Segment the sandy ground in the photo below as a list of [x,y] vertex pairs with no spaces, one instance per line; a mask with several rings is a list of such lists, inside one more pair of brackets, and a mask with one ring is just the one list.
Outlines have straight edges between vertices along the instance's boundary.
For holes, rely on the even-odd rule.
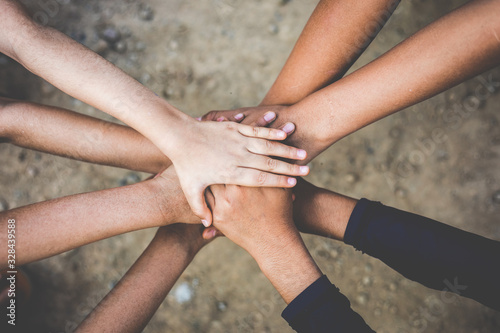
[[[53,26],[102,54],[115,64],[190,115],[199,116],[210,110],[255,105],[261,100],[274,80],[317,1],[168,0],[134,1],[29,0],[25,2],[39,21]],[[313,162],[309,180],[316,184],[356,198],[365,197],[427,216],[500,241],[500,171],[500,101],[499,86],[494,87],[495,92],[478,97],[476,91],[485,92],[484,81],[500,82],[500,69],[495,69],[438,96],[368,127],[337,143]],[[280,315],[285,305],[249,255],[226,239],[219,239],[203,250],[183,275],[144,332],[291,332]],[[468,299],[455,298],[449,303],[440,291],[433,291],[407,280],[380,262],[337,242],[322,238],[305,236],[307,245],[323,271],[350,299],[354,307],[377,332],[499,332],[500,314]],[[148,244],[155,230],[145,230],[98,242],[25,267],[35,286],[31,313],[18,313],[18,320],[31,325],[29,332],[70,332],[115,284]],[[147,175],[68,160],[3,144],[0,148],[0,198],[3,206],[12,208],[65,195],[114,187],[144,179]],[[433,20],[465,1],[436,2],[415,0],[402,3],[384,29],[354,67],[359,68]],[[108,120],[112,118],[68,96],[1,56],[0,61],[0,94],[63,107]],[[98,36],[107,26],[120,31],[121,38],[111,47]],[[435,134],[440,132],[446,140],[437,140]]]

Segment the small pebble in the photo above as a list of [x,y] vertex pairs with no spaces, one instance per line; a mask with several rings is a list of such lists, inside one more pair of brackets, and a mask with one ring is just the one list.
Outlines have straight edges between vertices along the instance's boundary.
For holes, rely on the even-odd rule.
[[169,43],[169,48],[173,50],[177,50],[179,46],[179,45],[178,41],[174,40],[171,40]]
[[102,56],[108,51],[108,43],[105,41],[101,39],[91,48],[96,52],[96,53]]
[[127,45],[125,41],[118,41],[117,43],[113,44],[113,50],[121,54],[125,53],[127,50]]
[[492,196],[492,199],[495,204],[500,204],[500,190],[496,191]]
[[405,190],[401,188],[397,188],[395,191],[396,196],[400,198],[402,198],[406,197],[406,190]]
[[24,162],[26,158],[27,153],[26,152],[25,150],[24,150],[20,152],[18,156],[19,163],[20,162]]
[[271,24],[268,29],[271,34],[278,34],[279,32],[279,27],[275,24]]
[[330,256],[333,258],[337,258],[339,255],[339,251],[336,249],[332,249],[330,252]]
[[365,305],[367,303],[369,298],[367,294],[364,293],[360,293],[356,298],[357,302],[361,305]]
[[139,7],[139,12],[138,14],[140,19],[144,21],[149,21],[153,20],[154,16],[154,11],[150,6],[143,4],[142,3]]
[[348,173],[347,175],[346,173],[345,180],[346,182],[351,184],[357,181],[358,180],[358,176],[354,173]]
[[371,272],[372,270],[372,266],[371,264],[367,263],[364,268],[365,270],[365,272]]
[[104,40],[109,43],[113,44],[117,42],[121,39],[121,34],[119,30],[112,26],[106,26],[100,31],[99,36]]
[[366,286],[370,286],[372,283],[373,282],[371,277],[367,276],[364,276],[362,280],[362,284]]
[[227,303],[223,301],[218,301],[217,304],[217,309],[221,312],[225,312],[227,309]]
[[174,290],[173,295],[178,303],[182,304],[187,302],[191,300],[193,295],[193,291],[187,282],[183,282]]
[[389,290],[394,292],[395,291],[397,290],[397,284],[395,283],[390,283],[389,286]]
[[26,170],[29,176],[32,177],[36,177],[34,176],[38,175],[39,171],[36,167],[32,166],[28,166]]
[[0,199],[0,211],[5,211],[9,209],[9,207],[8,203],[5,199],[1,198]]

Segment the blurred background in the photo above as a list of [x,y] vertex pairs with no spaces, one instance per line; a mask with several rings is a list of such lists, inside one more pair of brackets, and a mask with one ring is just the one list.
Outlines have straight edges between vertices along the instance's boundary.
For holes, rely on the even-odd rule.
[[[205,0],[131,1],[87,0],[22,0],[38,23],[52,26],[100,54],[183,111],[193,116],[200,116],[213,109],[227,109],[258,104],[275,79],[317,2],[313,0]],[[312,173],[306,178],[315,184],[355,198],[364,197],[420,214],[493,239],[500,240],[500,101],[499,86],[485,98],[477,98],[477,90],[484,92],[485,81],[500,82],[500,70],[496,68],[435,97],[372,125],[340,141],[311,163]],[[226,239],[218,239],[201,251],[159,308],[144,332],[292,332],[280,315],[285,304],[248,254]],[[442,294],[405,279],[382,263],[338,242],[305,235],[306,244],[322,269],[350,300],[354,309],[378,332],[499,332],[500,314],[468,299],[456,298],[451,302],[445,302]],[[118,281],[147,245],[156,230],[144,230],[101,241],[25,267],[35,286],[30,313],[18,313],[18,321],[29,321],[33,326],[32,332],[71,332]],[[130,184],[145,179],[146,174],[78,162],[2,144],[0,148],[0,209],[7,209],[62,196]],[[369,48],[354,66],[353,70],[373,60],[418,30],[466,1],[444,1],[415,0],[403,2]],[[0,54],[0,95],[58,106],[110,121],[115,119],[66,95]],[[444,142],[435,142],[433,131],[443,131],[448,139]]]

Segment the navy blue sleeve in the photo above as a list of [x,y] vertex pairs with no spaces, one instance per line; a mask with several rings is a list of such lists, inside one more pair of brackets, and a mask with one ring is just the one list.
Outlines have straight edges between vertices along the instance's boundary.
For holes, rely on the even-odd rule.
[[374,332],[364,321],[361,316],[351,309],[349,300],[343,295],[339,291],[334,285],[332,285],[326,276],[322,276],[307,288],[289,304],[282,314],[283,317],[295,331],[309,333],[355,332],[357,333]]
[[371,256],[379,259],[407,278],[434,289],[454,292],[459,295],[473,299],[496,310],[500,310],[500,242],[488,239],[421,216],[385,206],[377,202],[361,199],[355,207],[348,223],[344,238],[344,242],[351,245],[358,250]]

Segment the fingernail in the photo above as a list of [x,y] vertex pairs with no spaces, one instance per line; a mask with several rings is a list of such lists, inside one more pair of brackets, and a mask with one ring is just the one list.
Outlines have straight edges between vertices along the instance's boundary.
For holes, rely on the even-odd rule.
[[306,157],[307,154],[305,150],[300,149],[299,151],[298,149],[297,156],[302,159]]
[[218,118],[217,119],[218,122],[223,122],[224,121],[224,117],[220,117]]
[[196,120],[201,121],[202,118],[201,117],[197,117]]
[[307,174],[309,171],[309,167],[307,166],[301,166],[300,169],[300,173],[303,174]]
[[288,184],[292,186],[295,186],[297,181],[296,180],[295,178],[288,178]]
[[288,134],[283,131],[279,131],[278,133],[277,131],[277,137],[280,138],[284,138],[282,139],[286,138],[287,135]]
[[284,131],[288,134],[293,132],[295,127],[292,123],[288,123],[283,127],[283,131]]
[[214,229],[215,230],[211,230],[209,233],[209,237],[210,239],[214,238],[216,234],[216,230]]
[[264,116],[264,120],[266,121],[270,121],[274,119],[276,115],[275,114],[274,112],[270,111],[271,112],[267,112]]
[[209,227],[210,224],[209,223],[207,220],[201,220],[202,224],[206,227]]
[[237,120],[240,120],[245,116],[241,113],[238,114],[233,117]]

